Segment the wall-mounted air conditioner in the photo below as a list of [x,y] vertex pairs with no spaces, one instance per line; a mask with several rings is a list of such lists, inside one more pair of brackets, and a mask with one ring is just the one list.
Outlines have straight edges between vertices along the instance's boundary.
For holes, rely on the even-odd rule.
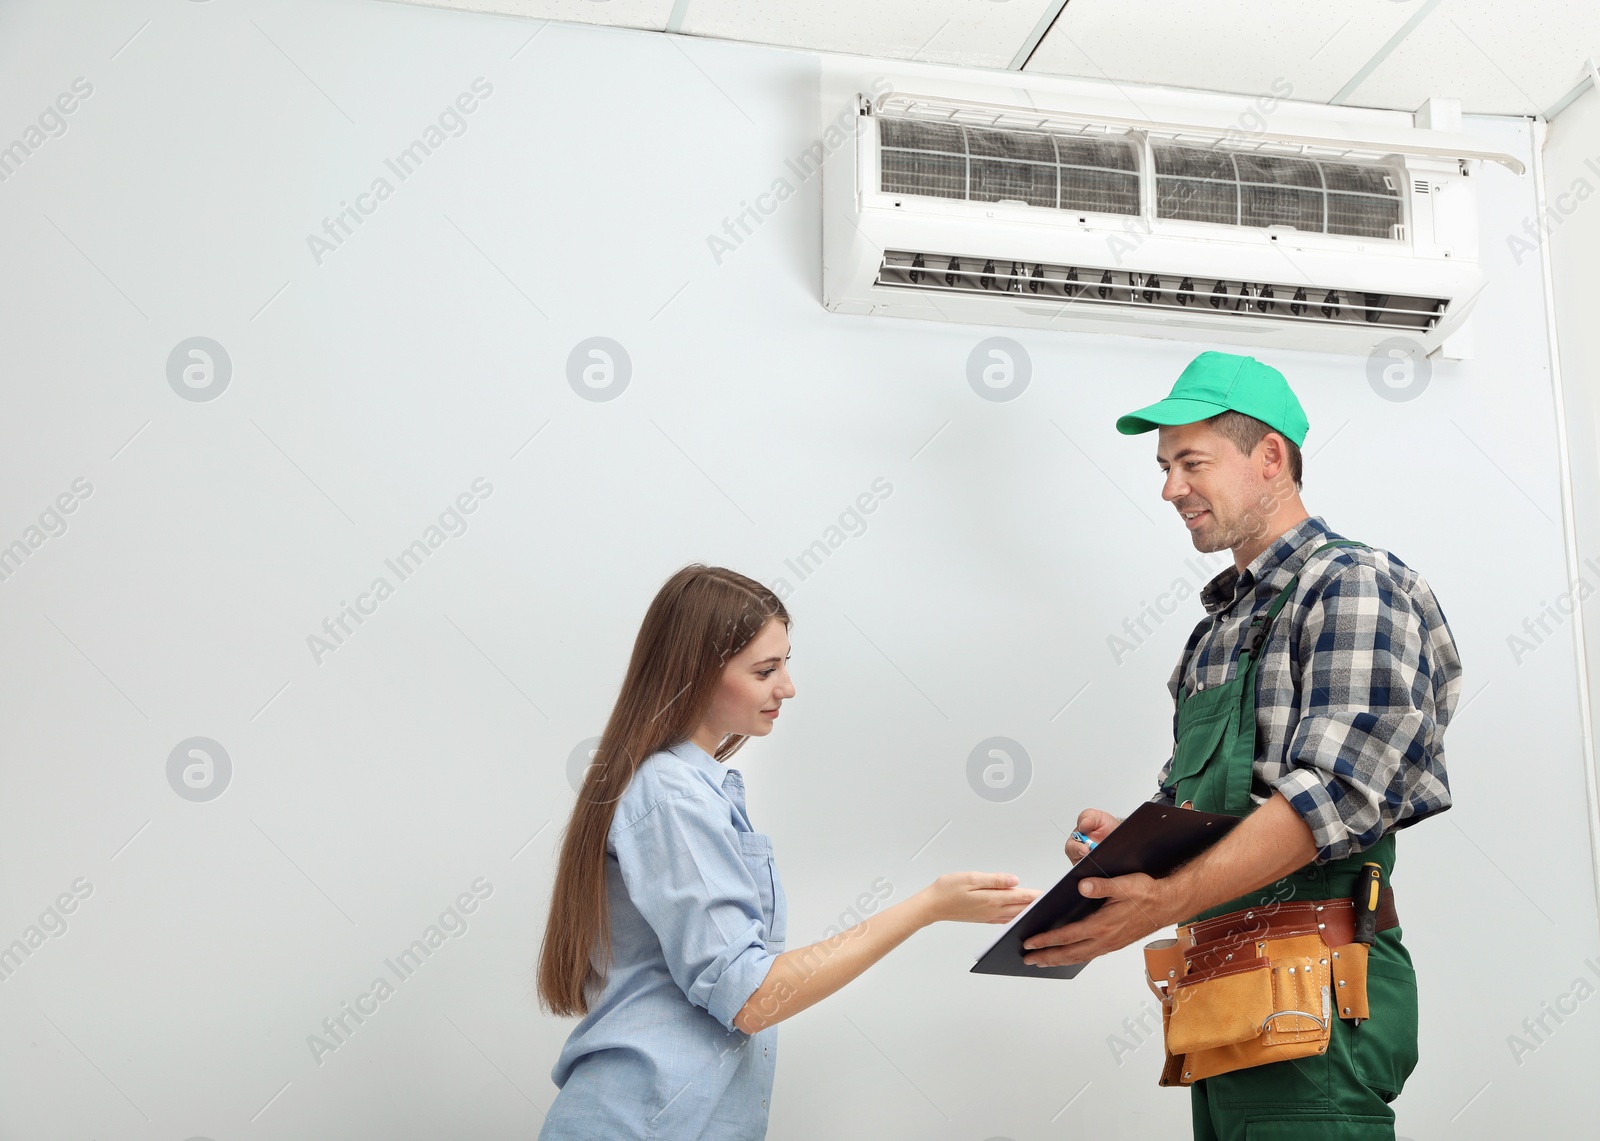
[[1457,131],[1459,110],[1435,99],[1414,117],[1273,102],[1270,114],[1240,115],[1239,100],[1186,92],[1138,91],[1137,108],[1064,95],[1027,105],[973,99],[970,85],[955,95],[929,94],[927,76],[873,78],[836,65],[823,81],[824,121],[854,121],[855,137],[832,150],[824,169],[824,305],[835,312],[1015,326],[1087,330],[1256,346],[1362,353],[1397,335],[1412,338],[1433,354],[1458,329],[1485,282],[1476,258],[1479,224],[1473,173],[1485,159],[1522,171],[1521,162]]

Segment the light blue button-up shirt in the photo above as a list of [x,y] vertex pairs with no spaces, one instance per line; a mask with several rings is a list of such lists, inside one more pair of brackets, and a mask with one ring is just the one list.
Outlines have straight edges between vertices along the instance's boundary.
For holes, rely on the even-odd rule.
[[612,958],[601,986],[589,989],[589,1012],[572,1032],[551,1074],[560,1089],[540,1134],[540,1141],[695,1141],[741,1141],[765,1137],[776,1056],[775,1028],[748,1036],[733,1028],[733,1019],[765,978],[786,940],[786,903],[768,836],[754,832],[747,817],[742,776],[687,741],[652,755],[640,767],[618,802],[607,840],[606,863]]

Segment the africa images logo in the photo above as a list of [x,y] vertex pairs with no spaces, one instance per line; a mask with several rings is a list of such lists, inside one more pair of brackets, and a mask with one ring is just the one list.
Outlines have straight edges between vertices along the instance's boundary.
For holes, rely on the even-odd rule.
[[232,364],[227,350],[218,342],[208,337],[196,336],[182,341],[172,349],[167,362],[167,377],[174,392],[185,400],[196,402],[206,402],[217,398],[226,390],[231,380]]
[[191,802],[206,802],[215,799],[225,791],[231,781],[233,768],[230,756],[221,744],[210,738],[197,736],[180,741],[170,752],[166,767],[168,783],[179,796]]
[[998,736],[981,740],[969,753],[966,770],[969,785],[978,796],[991,802],[1002,803],[1017,799],[1025,792],[1031,782],[1032,772],[1031,758],[1022,744],[1010,738]]

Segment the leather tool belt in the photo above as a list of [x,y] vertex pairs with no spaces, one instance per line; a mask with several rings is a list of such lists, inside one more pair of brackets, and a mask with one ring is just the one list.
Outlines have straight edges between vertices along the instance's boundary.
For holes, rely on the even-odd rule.
[[[1358,1022],[1367,1017],[1367,945],[1354,942],[1355,907],[1350,898],[1265,904],[1177,928],[1177,938],[1152,941],[1144,950],[1148,984],[1162,1004],[1166,1060],[1159,1084],[1183,1086],[1222,1073],[1326,1052],[1334,1016]],[[1377,927],[1380,932],[1398,925],[1391,888],[1380,892]]]

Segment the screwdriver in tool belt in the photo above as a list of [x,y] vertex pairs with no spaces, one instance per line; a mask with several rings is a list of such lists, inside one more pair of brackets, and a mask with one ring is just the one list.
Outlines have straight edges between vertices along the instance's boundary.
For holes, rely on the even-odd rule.
[[1374,862],[1367,862],[1362,867],[1353,901],[1355,909],[1354,942],[1370,945],[1376,941],[1379,903],[1383,871],[1381,866]]

